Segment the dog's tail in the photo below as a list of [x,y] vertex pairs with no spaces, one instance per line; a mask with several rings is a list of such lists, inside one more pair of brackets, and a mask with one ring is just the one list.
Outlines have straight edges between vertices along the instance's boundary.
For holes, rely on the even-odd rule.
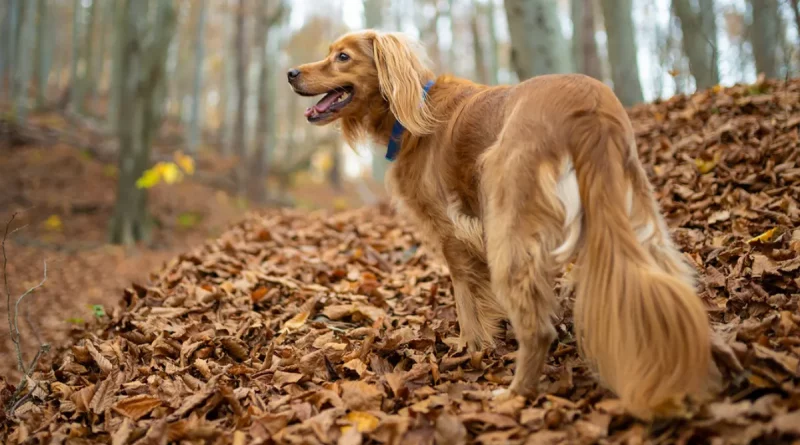
[[577,117],[571,145],[582,204],[585,213],[582,249],[577,258],[576,300],[574,318],[579,347],[602,381],[618,395],[630,413],[644,419],[668,414],[685,395],[700,392],[705,384],[711,358],[709,325],[703,304],[695,292],[691,267],[682,260],[679,251],[673,246],[644,171],[638,161],[631,129],[620,105],[621,113],[596,111],[589,115]]

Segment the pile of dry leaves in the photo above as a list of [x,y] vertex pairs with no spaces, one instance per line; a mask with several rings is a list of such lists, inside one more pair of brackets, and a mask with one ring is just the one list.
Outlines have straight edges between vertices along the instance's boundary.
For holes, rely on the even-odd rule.
[[559,341],[553,346],[538,400],[497,399],[494,392],[510,383],[516,347],[510,330],[494,352],[471,355],[457,348],[456,316],[446,267],[434,261],[400,218],[379,207],[332,215],[283,211],[251,216],[219,238],[173,260],[147,286],[135,285],[125,293],[123,307],[113,312],[110,323],[59,354],[51,366],[36,373],[28,394],[4,420],[9,443],[286,443],[290,444],[429,443],[638,443],[645,442],[788,443],[800,437],[800,209],[800,81],[719,89],[631,110],[642,155],[680,246],[702,272],[701,290],[719,335],[714,354],[725,385],[715,402],[687,409],[685,419],[642,424],[625,415],[612,395],[598,387],[576,353],[568,317],[559,324]]

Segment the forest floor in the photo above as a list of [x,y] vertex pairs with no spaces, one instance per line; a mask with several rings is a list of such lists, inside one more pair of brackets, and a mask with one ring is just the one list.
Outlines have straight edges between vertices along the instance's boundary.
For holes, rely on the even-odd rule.
[[[18,295],[41,281],[45,260],[47,264],[47,282],[27,298],[22,308],[21,333],[26,359],[32,358],[40,341],[56,346],[68,343],[71,335],[104,320],[101,314],[119,305],[120,294],[131,282],[148,280],[149,273],[158,271],[169,259],[204,240],[218,236],[231,224],[258,207],[232,196],[223,186],[230,182],[228,172],[232,163],[212,154],[205,154],[198,159],[196,173],[177,184],[156,186],[149,192],[150,210],[157,223],[150,242],[127,248],[107,244],[107,225],[113,210],[116,185],[116,162],[103,148],[102,138],[83,127],[77,129],[59,112],[40,112],[29,116],[28,131],[22,134],[0,118],[0,237],[9,220],[15,216],[9,230],[20,229],[8,237],[6,248],[8,256],[7,272],[12,295]],[[307,181],[291,191],[298,205],[310,209],[360,205],[352,184],[345,184],[343,192],[334,192],[325,184],[315,184]],[[5,321],[0,329],[0,356],[13,357],[13,346]],[[15,382],[20,377],[15,360],[2,360],[0,364],[0,375]],[[168,146],[155,150],[159,157],[170,158],[172,149]],[[69,131],[71,137],[62,137],[48,133]],[[6,314],[6,298],[0,300],[0,311]],[[167,139],[174,128],[164,130]]]
[[[716,330],[715,361],[721,380],[720,393],[709,403],[687,405],[683,418],[644,424],[625,414],[612,394],[598,386],[576,351],[571,318],[572,295],[565,291],[558,331],[541,383],[542,395],[534,400],[495,398],[513,376],[516,342],[508,327],[495,350],[471,355],[457,347],[458,328],[447,269],[418,244],[414,231],[401,217],[380,206],[333,213],[282,209],[250,213],[215,237],[183,249],[150,277],[139,276],[87,329],[73,333],[76,340],[43,358],[24,397],[7,414],[3,428],[9,443],[218,443],[222,444],[503,443],[798,443],[800,434],[800,80],[716,89],[630,109],[641,156],[677,243],[701,273],[700,291]],[[82,283],[91,288],[93,277],[116,274],[108,265],[97,265]],[[25,272],[15,290],[36,282],[39,273]],[[8,381],[0,397],[7,404],[16,381]]]

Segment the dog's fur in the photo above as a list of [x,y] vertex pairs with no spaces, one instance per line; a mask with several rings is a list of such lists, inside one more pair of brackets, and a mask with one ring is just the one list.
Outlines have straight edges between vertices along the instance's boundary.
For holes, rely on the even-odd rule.
[[[406,127],[398,157],[387,174],[387,187],[400,206],[417,222],[429,246],[443,255],[453,280],[461,341],[473,350],[492,346],[502,317],[509,318],[519,345],[511,393],[534,396],[549,347],[557,335],[552,320],[558,304],[554,291],[554,276],[563,265],[574,258],[576,283],[575,328],[580,350],[601,380],[615,392],[632,414],[648,420],[686,395],[703,393],[711,364],[710,331],[704,306],[694,291],[695,273],[673,244],[636,151],[633,130],[625,109],[607,85],[580,74],[538,76],[515,85],[487,86],[450,76],[433,76],[415,43],[400,34],[368,30],[346,34],[331,45],[329,55],[321,61],[300,66],[290,82],[296,93],[312,97],[346,85],[354,89],[351,103],[318,124],[341,121],[344,136],[351,146],[368,138],[385,148],[396,118]],[[423,85],[429,80],[436,80],[424,100]],[[338,60],[343,51],[350,60]]]

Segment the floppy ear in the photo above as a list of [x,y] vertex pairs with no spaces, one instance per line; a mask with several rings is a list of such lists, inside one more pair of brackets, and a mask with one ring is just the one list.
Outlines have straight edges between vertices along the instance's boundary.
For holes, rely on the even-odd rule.
[[429,134],[433,131],[436,122],[432,114],[429,104],[423,101],[423,85],[434,77],[432,72],[426,68],[403,35],[398,33],[375,33],[373,46],[374,58],[378,74],[379,86],[382,94],[389,104],[390,109],[398,121],[411,133],[419,136]]

